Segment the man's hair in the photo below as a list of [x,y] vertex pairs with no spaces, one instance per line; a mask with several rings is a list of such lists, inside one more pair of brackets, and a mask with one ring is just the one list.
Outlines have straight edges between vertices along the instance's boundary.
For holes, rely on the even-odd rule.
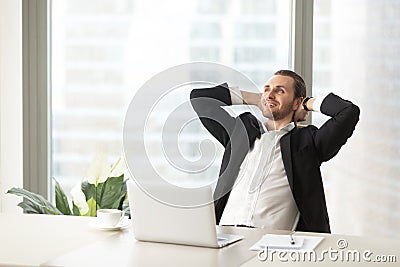
[[305,97],[306,95],[306,85],[302,77],[296,73],[290,70],[280,70],[274,73],[274,75],[276,75],[287,76],[293,78],[295,86],[295,98],[301,97]]

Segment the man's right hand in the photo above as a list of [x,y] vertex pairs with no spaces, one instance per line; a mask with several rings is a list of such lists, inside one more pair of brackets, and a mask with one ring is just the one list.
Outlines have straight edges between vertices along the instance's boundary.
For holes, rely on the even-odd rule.
[[243,104],[252,105],[254,105],[261,109],[261,99],[262,93],[257,93],[245,91],[240,90],[243,100]]
[[299,105],[298,109],[295,112],[293,121],[297,123],[298,122],[305,121],[307,118],[309,112],[304,109],[303,106],[304,105]]

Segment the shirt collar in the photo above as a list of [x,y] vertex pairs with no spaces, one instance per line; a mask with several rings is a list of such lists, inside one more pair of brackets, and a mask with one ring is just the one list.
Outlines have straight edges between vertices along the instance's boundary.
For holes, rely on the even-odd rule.
[[269,131],[263,122],[262,125],[264,132],[282,132],[287,133],[291,131],[291,130],[295,128],[295,126],[294,122],[290,122],[290,123],[280,129],[275,131],[273,130]]

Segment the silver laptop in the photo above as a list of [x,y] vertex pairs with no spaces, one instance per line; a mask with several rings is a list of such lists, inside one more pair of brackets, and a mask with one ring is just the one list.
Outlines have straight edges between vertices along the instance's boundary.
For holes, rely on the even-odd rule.
[[[190,199],[199,200],[209,204],[193,208],[183,208],[165,204],[151,196],[138,187],[134,181],[130,180],[127,183],[127,187],[132,219],[134,235],[137,240],[197,246],[219,248],[240,240],[244,237],[241,236],[217,233],[212,193],[211,187],[205,187],[191,192]],[[170,187],[159,185],[145,185],[148,190],[152,192],[157,192],[156,196],[172,196],[176,198],[182,197],[174,193],[171,194]]]

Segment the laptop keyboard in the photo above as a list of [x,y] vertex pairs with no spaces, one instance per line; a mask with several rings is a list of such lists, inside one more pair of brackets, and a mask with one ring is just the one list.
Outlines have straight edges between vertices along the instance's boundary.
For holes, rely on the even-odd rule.
[[220,244],[221,241],[221,243],[225,243],[227,241],[231,240],[234,236],[227,234],[221,233],[217,233],[217,240]]

